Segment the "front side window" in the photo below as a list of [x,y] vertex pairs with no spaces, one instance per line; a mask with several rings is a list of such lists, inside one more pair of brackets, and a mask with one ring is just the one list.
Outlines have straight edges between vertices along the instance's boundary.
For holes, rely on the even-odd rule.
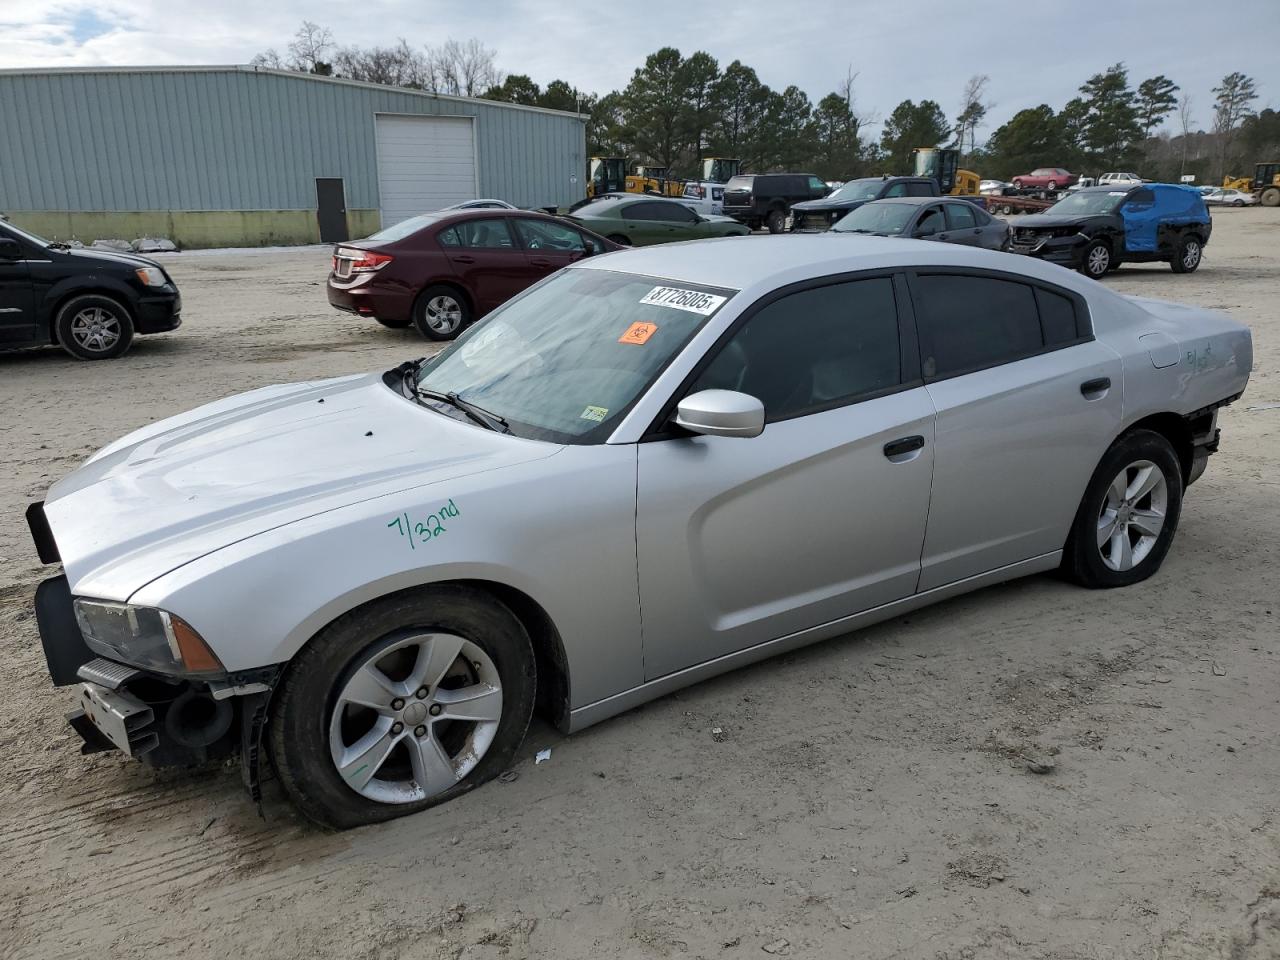
[[1034,288],[1027,284],[989,277],[951,274],[919,275],[913,285],[925,377],[942,378],[1017,360],[1040,351],[1044,346]]
[[892,185],[884,192],[883,197],[885,199],[902,197],[907,195],[906,183],[899,182]]
[[581,252],[585,250],[584,239],[578,231],[564,225],[547,221],[527,219],[517,219],[513,221],[525,249]]
[[901,363],[896,304],[892,279],[882,277],[827,285],[786,295],[760,309],[737,331],[698,378],[689,392],[715,388],[739,391],[755,397],[764,404],[767,422],[783,420],[847,403],[859,397],[898,386],[901,382]]
[[810,176],[808,179],[810,190],[818,194],[822,194],[826,192],[827,188],[825,182],[816,176]]
[[924,197],[937,195],[931,183],[915,182],[911,182],[906,185],[906,196],[913,196]]
[[[420,369],[416,386],[440,394],[455,393],[461,398],[505,419],[514,435],[563,443],[601,442],[697,330],[733,296],[734,291],[597,269],[565,269],[488,315]],[[440,402],[423,400],[454,416],[457,411]]]
[[922,237],[935,234],[945,229],[945,223],[941,209],[935,206],[928,209],[922,214],[913,232],[915,236]]

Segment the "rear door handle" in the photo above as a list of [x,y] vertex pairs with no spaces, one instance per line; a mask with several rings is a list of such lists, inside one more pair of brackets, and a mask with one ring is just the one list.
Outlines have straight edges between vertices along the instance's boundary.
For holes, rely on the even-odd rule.
[[1106,395],[1111,386],[1111,381],[1109,377],[1102,377],[1089,380],[1081,384],[1080,389],[1081,393],[1086,399],[1091,401],[1099,399]]
[[885,457],[894,462],[905,462],[914,458],[923,447],[925,443],[924,437],[920,435],[914,435],[894,440],[885,444],[883,450]]
[[468,255],[458,255],[453,258],[455,262],[466,264],[470,264],[475,263],[475,258]]

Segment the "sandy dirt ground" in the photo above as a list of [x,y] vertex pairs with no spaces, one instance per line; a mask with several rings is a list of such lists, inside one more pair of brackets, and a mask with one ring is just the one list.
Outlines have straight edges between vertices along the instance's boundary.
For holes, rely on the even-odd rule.
[[[567,738],[541,723],[531,731],[511,782],[495,782],[451,805],[401,821],[337,835],[311,829],[270,786],[263,821],[242,794],[235,768],[159,773],[109,754],[83,758],[63,717],[75,698],[49,686],[29,601],[42,576],[20,510],[96,448],[147,421],[260,385],[385,368],[426,351],[417,335],[331,312],[324,299],[325,248],[169,256],[185,298],[183,329],[141,341],[123,361],[85,365],[52,350],[0,357],[0,757],[0,956],[29,958],[312,957],[376,958],[833,957],[921,960],[1176,958],[1262,959],[1280,957],[1280,551],[1280,210],[1222,210],[1201,271],[1179,278],[1162,265],[1126,267],[1105,282],[1114,289],[1225,309],[1253,327],[1257,362],[1246,397],[1222,413],[1223,449],[1189,495],[1173,550],[1159,575],[1134,589],[1089,593],[1045,576],[993,588],[706,683]],[[1026,756],[1052,759],[1051,774],[1030,773]],[[534,765],[533,752],[548,746],[552,761]]]

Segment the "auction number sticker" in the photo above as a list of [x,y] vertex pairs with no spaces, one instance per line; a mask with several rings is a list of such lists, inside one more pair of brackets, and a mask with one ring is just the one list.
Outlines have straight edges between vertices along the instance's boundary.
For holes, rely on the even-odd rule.
[[608,408],[594,405],[588,405],[580,415],[579,419],[582,419],[594,422],[603,422],[608,413]]
[[693,290],[660,286],[652,289],[641,299],[640,303],[663,306],[695,313],[707,317],[714,312],[726,301],[726,297]]

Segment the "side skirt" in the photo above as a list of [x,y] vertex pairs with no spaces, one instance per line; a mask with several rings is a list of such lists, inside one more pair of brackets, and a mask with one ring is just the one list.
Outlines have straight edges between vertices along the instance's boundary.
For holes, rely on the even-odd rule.
[[571,711],[569,717],[568,732],[572,733],[692,684],[783,653],[887,620],[942,600],[1006,581],[1058,568],[1063,554],[1060,550],[943,586],[824,624],[765,642],[667,675]]

